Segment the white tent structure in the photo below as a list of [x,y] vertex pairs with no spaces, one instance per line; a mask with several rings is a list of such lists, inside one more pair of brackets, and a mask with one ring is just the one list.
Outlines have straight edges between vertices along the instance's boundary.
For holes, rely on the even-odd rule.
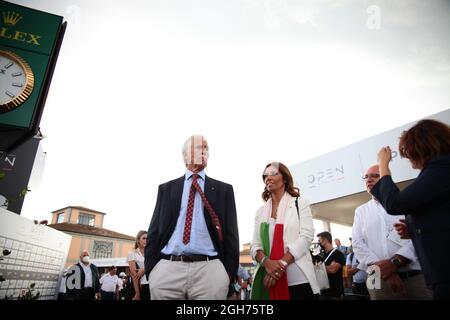
[[[416,121],[380,134],[315,158],[297,164],[290,167],[296,184],[300,187],[302,195],[309,199],[312,205],[313,217],[322,221],[326,230],[330,230],[330,223],[335,223],[352,227],[355,208],[369,200],[370,196],[365,190],[365,186],[362,177],[366,169],[371,165],[377,163],[377,153],[382,146],[390,145],[393,151],[391,169],[394,180],[401,189],[410,184],[420,172],[411,168],[409,160],[401,158],[397,150],[399,137],[403,131],[408,129],[418,121]],[[438,113],[425,118],[438,120],[450,125],[450,109]]]

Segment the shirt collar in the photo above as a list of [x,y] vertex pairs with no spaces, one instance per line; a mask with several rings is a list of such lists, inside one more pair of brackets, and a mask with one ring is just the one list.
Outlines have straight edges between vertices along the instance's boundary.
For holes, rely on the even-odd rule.
[[87,268],[89,268],[91,263],[90,261],[89,264],[87,266],[80,260],[79,259],[79,263],[82,267]]
[[[191,172],[193,171],[187,170],[185,176],[185,180],[189,180],[192,176],[195,173]],[[206,177],[204,170],[201,171],[197,173],[199,177],[203,179],[204,181],[205,179],[205,175]]]

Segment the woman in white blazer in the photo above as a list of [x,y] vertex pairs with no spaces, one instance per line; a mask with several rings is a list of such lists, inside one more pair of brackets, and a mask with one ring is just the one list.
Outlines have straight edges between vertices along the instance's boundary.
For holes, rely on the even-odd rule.
[[298,188],[294,187],[292,175],[284,164],[275,162],[267,165],[264,171],[263,178],[265,188],[262,197],[265,203],[256,213],[253,239],[251,245],[251,254],[258,264],[253,282],[252,299],[316,300],[320,291],[317,282],[311,256],[309,249],[314,236],[314,227],[309,202],[301,197]]

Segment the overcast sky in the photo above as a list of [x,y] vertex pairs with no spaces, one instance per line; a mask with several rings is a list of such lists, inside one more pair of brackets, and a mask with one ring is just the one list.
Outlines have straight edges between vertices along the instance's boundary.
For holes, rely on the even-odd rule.
[[137,1],[25,0],[12,2],[64,16],[69,24],[58,61],[41,123],[46,163],[40,187],[32,191],[25,199],[22,215],[35,219],[50,219],[50,211],[71,205],[83,206],[107,213],[103,227],[134,236],[138,230],[148,228],[155,203],[158,185],[182,175],[185,170],[181,155],[182,142],[191,134],[205,134],[210,146],[210,159],[206,174],[233,185],[237,204],[241,243],[250,242],[255,211],[263,204],[260,195],[263,189],[261,174],[267,162],[277,161],[292,165],[448,108],[450,104],[450,2],[440,0],[386,1],[213,0],[193,1],[185,0]]

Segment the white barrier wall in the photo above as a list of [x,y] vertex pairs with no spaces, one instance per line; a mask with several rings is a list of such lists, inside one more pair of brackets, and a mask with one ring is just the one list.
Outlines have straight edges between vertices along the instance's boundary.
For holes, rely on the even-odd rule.
[[[361,178],[368,166],[377,162],[377,153],[382,146],[389,145],[393,150],[393,158],[391,166],[394,181],[399,182],[412,179],[418,176],[419,171],[411,168],[409,160],[401,158],[397,151],[399,137],[403,131],[408,129],[418,121],[416,121],[375,136],[340,149],[306,161],[297,164],[289,167],[294,177],[295,182],[300,188],[303,195],[310,200],[312,204],[330,200],[364,191],[364,185]],[[450,125],[450,109],[427,117],[429,119],[435,119],[446,123]]]
[[4,209],[0,207],[0,252],[6,249],[12,252],[0,261],[0,275],[6,280],[0,283],[0,300],[6,296],[16,299],[25,290],[27,290],[30,284],[35,283],[35,289],[40,292],[40,299],[55,299],[58,293],[60,276],[62,273],[69,249],[71,240],[71,236],[59,231],[44,225],[37,225],[31,220]]

